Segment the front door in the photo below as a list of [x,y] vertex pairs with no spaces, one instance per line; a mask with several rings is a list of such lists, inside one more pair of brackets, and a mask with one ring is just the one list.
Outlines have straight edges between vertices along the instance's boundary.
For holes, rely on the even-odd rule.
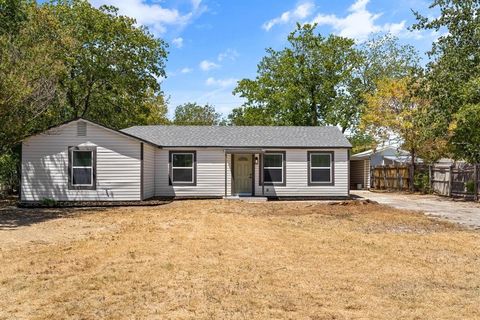
[[252,172],[252,154],[234,154],[234,176],[233,174],[234,182],[234,194],[239,195],[243,195],[248,196],[252,195],[252,181],[253,177]]

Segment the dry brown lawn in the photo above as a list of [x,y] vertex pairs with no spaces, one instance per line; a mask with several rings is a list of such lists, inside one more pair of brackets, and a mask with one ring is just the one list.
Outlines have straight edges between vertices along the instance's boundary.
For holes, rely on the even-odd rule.
[[23,215],[35,217],[20,224],[10,212],[0,210],[0,319],[371,319],[471,319],[480,317],[480,233],[413,213],[404,212],[373,204],[331,205],[313,202],[284,202],[248,203],[219,201],[180,201],[161,206],[113,208],[104,210],[77,210],[54,213],[47,211],[22,211]]

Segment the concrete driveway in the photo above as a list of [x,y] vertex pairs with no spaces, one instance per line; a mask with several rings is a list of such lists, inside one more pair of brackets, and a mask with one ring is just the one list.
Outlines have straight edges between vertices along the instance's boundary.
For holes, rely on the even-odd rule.
[[417,195],[398,193],[389,193],[351,190],[351,195],[375,201],[379,203],[391,206],[395,208],[418,211],[425,213],[425,214],[442,218],[476,229],[480,229],[480,203],[469,202],[443,197],[431,195]]

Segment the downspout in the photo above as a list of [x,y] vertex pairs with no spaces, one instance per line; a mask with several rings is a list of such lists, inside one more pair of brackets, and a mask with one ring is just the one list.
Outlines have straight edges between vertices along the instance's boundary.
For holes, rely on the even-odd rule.
[[225,194],[224,196],[226,199],[227,195],[227,155],[226,151],[224,151],[225,159],[225,167],[224,169],[225,173],[224,177],[225,181]]
[[261,167],[259,169],[259,180],[261,181],[262,185],[262,194],[263,198],[265,196],[264,185],[264,172],[263,168],[264,164],[264,152],[262,149],[261,160]]

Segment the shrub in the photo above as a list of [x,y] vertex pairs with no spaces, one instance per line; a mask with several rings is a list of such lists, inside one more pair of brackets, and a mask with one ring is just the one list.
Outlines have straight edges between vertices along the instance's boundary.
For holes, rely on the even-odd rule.
[[8,151],[0,155],[0,191],[4,189],[6,193],[11,194],[18,192],[19,188],[19,174],[18,169],[20,160],[18,154],[12,151]]
[[470,194],[473,194],[475,190],[475,182],[472,180],[468,180],[470,181],[467,181],[465,185],[466,189],[466,192]]
[[430,193],[430,183],[428,173],[420,171],[416,171],[414,177],[414,187],[415,191],[419,191],[425,193]]
[[44,206],[52,207],[57,205],[57,201],[53,199],[49,198],[43,198],[40,203]]

